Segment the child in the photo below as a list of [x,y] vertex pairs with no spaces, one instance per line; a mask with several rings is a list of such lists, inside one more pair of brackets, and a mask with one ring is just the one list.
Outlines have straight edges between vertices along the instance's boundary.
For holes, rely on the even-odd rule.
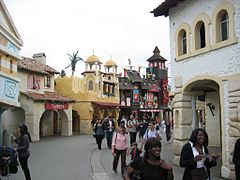
[[137,146],[139,145],[135,142],[132,144],[132,149],[130,153],[131,155],[131,160],[136,159],[134,158],[139,157],[142,152]]

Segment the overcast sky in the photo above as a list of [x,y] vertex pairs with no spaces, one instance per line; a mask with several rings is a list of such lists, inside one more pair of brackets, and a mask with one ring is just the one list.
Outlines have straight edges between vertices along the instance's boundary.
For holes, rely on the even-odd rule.
[[[65,68],[70,62],[68,58],[67,53],[71,54],[79,51],[78,55],[85,60],[94,53],[104,63],[111,58],[116,61],[119,67],[117,72],[122,72],[124,66],[128,66],[128,59],[131,59],[132,64],[137,68],[138,65],[147,66],[146,60],[153,55],[153,51],[156,45],[159,47],[162,56],[166,58],[170,63],[169,44],[169,27],[168,18],[162,17],[154,17],[151,11],[163,2],[163,0],[122,0],[118,1],[114,0],[4,0],[17,29],[23,40],[24,44],[20,53],[21,56],[31,57],[35,53],[45,52],[47,59],[47,64],[59,71]],[[85,67],[83,62],[78,62],[75,75],[80,76]],[[71,74],[71,70],[66,70],[68,76]]]

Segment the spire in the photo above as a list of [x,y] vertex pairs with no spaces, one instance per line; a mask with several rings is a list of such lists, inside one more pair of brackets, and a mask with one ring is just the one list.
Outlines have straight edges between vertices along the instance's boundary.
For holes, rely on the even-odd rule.
[[156,46],[153,52],[155,54],[160,54],[160,51],[157,46]]

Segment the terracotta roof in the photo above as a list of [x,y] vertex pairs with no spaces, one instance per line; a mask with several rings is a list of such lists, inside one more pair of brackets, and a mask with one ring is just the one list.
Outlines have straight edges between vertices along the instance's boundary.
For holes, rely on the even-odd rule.
[[91,102],[94,104],[98,106],[112,107],[119,107],[123,105],[117,103],[103,102]]
[[21,93],[34,100],[35,101],[45,101],[52,102],[50,101],[61,102],[67,102],[72,103],[70,102],[75,102],[75,100],[73,100],[69,98],[68,98],[56,93],[57,92],[44,92],[44,94],[41,94],[33,92],[21,92]]
[[40,73],[45,75],[52,74],[58,74],[60,73],[51,67],[47,65],[42,64],[39,60],[35,60],[30,58],[23,57],[23,60],[19,60],[18,63],[18,69],[21,69],[34,72]]
[[146,61],[150,61],[149,62],[158,60],[163,61],[168,61],[160,55],[160,51],[157,46],[156,46],[153,52],[154,53],[153,56],[152,56]]
[[152,11],[150,12],[153,13],[155,17],[164,15],[165,17],[169,15],[169,10],[174,7],[177,6],[178,3],[186,0],[165,0],[165,2],[164,2]]

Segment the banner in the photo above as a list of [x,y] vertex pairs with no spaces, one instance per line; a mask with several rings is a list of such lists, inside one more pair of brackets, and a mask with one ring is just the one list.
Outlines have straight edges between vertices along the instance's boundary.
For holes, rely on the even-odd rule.
[[169,80],[165,79],[163,80],[162,81],[162,85],[163,99],[163,103],[164,105],[168,105],[169,99],[169,94],[167,86],[168,88],[168,81]]
[[135,90],[137,89],[133,90],[133,103],[138,103],[139,101],[139,90]]
[[46,103],[45,104],[45,109],[48,110],[61,110],[68,109],[69,104],[68,103],[60,104]]

